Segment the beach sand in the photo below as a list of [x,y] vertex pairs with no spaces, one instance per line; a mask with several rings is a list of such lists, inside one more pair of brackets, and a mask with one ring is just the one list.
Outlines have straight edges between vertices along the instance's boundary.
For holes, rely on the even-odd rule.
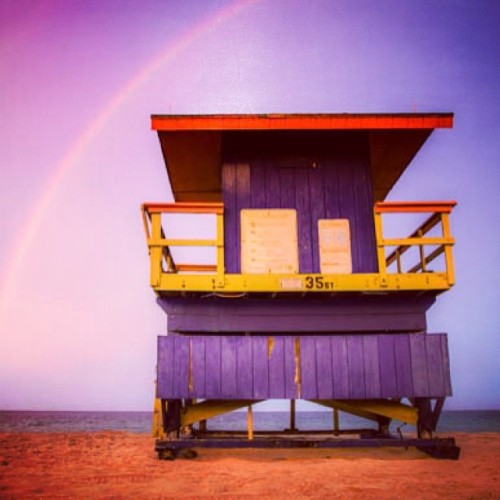
[[184,497],[207,498],[233,498],[248,497],[293,499],[298,498],[478,498],[500,498],[500,433],[454,434],[462,454],[458,461],[433,459],[415,449],[259,450],[199,450],[198,458],[189,460],[159,461],[154,451],[154,440],[150,436],[111,431],[90,433],[0,433],[0,498],[61,497],[84,498],[179,498]]

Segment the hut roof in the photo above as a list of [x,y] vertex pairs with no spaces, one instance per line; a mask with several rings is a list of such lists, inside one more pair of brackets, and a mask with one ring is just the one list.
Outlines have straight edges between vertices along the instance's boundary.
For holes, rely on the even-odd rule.
[[271,136],[278,131],[293,131],[310,135],[315,131],[319,133],[326,131],[364,131],[368,138],[374,197],[375,201],[383,200],[435,128],[451,128],[453,124],[453,113],[427,113],[385,114],[272,114],[204,115],[152,115],[152,129],[158,132],[160,142],[175,201],[221,201],[221,170],[223,154],[223,143],[233,138],[236,131],[241,140],[241,134],[251,135],[257,133]]

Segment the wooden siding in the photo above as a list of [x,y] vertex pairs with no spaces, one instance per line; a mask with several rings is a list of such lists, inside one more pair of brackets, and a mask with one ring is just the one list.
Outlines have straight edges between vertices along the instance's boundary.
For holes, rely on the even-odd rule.
[[159,298],[158,302],[168,316],[168,332],[173,333],[197,333],[201,334],[224,333],[295,333],[392,332],[420,332],[426,330],[426,312],[435,300],[435,296],[411,294],[402,296],[392,295],[361,295],[348,297],[302,298],[283,298],[271,299],[245,298],[239,299],[229,298],[207,297],[202,299],[177,297]]
[[368,142],[368,134],[361,132],[339,132],[297,136],[292,132],[277,132],[273,135],[246,134],[244,140],[235,135],[229,135],[223,148],[222,188],[225,207],[225,264],[227,273],[240,273],[240,211],[244,208],[264,209],[269,208],[297,209],[300,273],[320,273],[319,255],[318,219],[344,218],[349,220],[351,231],[352,267],[354,272],[377,272],[373,213],[373,201]]
[[446,334],[400,334],[396,335],[351,335],[294,337],[290,336],[162,336],[158,337],[158,397],[165,399],[197,398],[206,399],[347,399],[410,398],[439,398],[451,395],[451,389],[447,338]]

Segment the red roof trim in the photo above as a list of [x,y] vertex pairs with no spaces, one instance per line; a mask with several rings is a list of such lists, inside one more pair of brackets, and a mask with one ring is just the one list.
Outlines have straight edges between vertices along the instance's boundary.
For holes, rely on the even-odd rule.
[[153,130],[162,131],[197,131],[254,130],[319,130],[374,129],[420,129],[453,128],[453,113],[410,113],[408,114],[281,114],[259,115],[155,115],[151,117]]
[[451,201],[391,201],[377,202],[374,207],[375,213],[402,213],[400,212],[415,213],[421,212],[428,213],[451,213],[452,209],[458,204],[453,200]]

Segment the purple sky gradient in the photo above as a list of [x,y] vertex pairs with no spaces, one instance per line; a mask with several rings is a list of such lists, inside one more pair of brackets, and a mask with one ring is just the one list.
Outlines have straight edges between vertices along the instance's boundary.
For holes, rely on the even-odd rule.
[[165,316],[157,306],[148,283],[148,259],[139,210],[140,202],[172,200],[156,135],[149,130],[151,113],[393,112],[455,111],[455,129],[435,131],[389,197],[395,200],[455,199],[460,203],[452,216],[458,285],[438,299],[429,316],[429,331],[449,333],[454,394],[446,408],[500,408],[500,335],[499,252],[500,64],[500,3],[493,1],[344,1],[312,0],[202,1],[0,0],[0,409],[87,409],[150,410],[152,405],[157,334],[165,332]]

